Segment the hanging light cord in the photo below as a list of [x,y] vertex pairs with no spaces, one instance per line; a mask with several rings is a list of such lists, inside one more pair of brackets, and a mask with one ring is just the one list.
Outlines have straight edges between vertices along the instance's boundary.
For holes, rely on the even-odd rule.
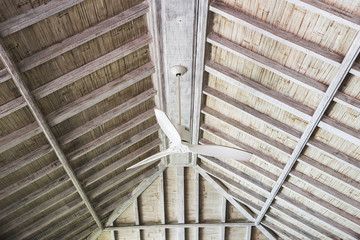
[[181,106],[180,91],[180,78],[181,74],[177,74],[176,77],[177,75],[178,90],[178,111],[179,121],[179,125],[181,125]]

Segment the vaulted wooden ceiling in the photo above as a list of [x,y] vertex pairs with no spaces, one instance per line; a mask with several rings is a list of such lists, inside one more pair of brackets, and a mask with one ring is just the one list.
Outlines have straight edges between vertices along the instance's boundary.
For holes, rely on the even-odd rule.
[[[146,1],[82,0],[22,1],[2,0],[0,7],[0,239],[7,239],[305,239],[360,239],[360,49],[360,0],[282,0]],[[169,145],[156,122],[153,109],[157,107],[166,111],[171,119],[176,119],[175,81],[168,72],[173,64],[182,64],[189,69],[182,81],[183,122],[190,130],[193,143],[226,145],[246,149],[254,154],[247,162],[191,155],[175,156],[130,170],[125,169]]]

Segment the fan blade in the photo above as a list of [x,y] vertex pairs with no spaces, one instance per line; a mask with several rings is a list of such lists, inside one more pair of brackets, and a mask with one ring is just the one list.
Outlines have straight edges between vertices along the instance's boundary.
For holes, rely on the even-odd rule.
[[127,170],[138,167],[139,166],[146,164],[150,162],[155,161],[165,156],[169,155],[174,152],[173,151],[168,149],[167,149],[163,151],[155,154],[143,160],[132,166],[127,168],[126,170]]
[[218,158],[229,158],[241,161],[248,160],[251,158],[252,154],[246,151],[234,148],[224,146],[212,145],[193,145],[189,144],[188,146],[190,151],[201,155],[210,156]]
[[181,142],[181,138],[175,127],[167,116],[164,112],[158,109],[155,109],[155,113],[158,123],[163,131],[170,140],[170,142],[176,145],[180,144]]

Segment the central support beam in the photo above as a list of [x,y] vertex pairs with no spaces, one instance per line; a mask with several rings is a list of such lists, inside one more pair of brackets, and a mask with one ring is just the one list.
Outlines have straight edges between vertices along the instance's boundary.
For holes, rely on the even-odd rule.
[[[180,224],[184,224],[185,222],[185,204],[184,197],[185,199],[184,184],[184,167],[177,167],[177,194],[178,214],[178,223]],[[178,240],[184,240],[185,238],[185,229],[183,228],[179,228],[178,231]]]
[[165,224],[145,225],[132,225],[128,226],[112,227],[108,227],[103,230],[106,231],[117,231],[127,229],[164,229],[162,228],[168,229],[172,228],[179,229],[197,227],[203,228],[208,227],[238,227],[251,226],[255,226],[255,224],[251,222],[241,222],[237,223],[198,223],[178,224]]
[[72,182],[83,201],[100,229],[103,230],[103,226],[100,219],[96,213],[94,208],[90,202],[84,190],[77,179],[76,176],[67,159],[44,117],[36,103],[35,100],[27,86],[25,84],[21,76],[20,72],[10,58],[5,49],[2,41],[0,39],[0,57],[5,67],[10,74],[15,84],[24,98],[39,125],[50,144],[54,150],[64,169],[69,176]]
[[314,113],[301,137],[296,146],[283,170],[273,188],[268,198],[262,208],[255,222],[257,226],[262,220],[273,201],[278,193],[289,174],[292,168],[299,157],[303,149],[306,145],[309,139],[318,125],[320,121],[326,110],[330,104],[344,79],[350,70],[352,65],[359,53],[360,49],[360,34],[358,33],[355,39],[343,61],[337,73],[334,78],[330,84],[319,105]]

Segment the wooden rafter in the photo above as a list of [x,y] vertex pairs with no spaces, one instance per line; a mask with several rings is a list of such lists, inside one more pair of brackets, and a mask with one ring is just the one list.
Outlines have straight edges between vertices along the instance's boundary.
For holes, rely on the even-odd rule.
[[[287,96],[283,95],[276,91],[268,88],[259,83],[255,82],[217,63],[210,61],[205,65],[205,70],[211,74],[256,96],[278,107],[303,119],[309,123],[313,117],[311,117],[315,114],[314,110],[307,106],[303,105]],[[354,130],[352,131],[350,127],[344,128],[342,123],[335,120],[327,121],[325,120],[319,121],[319,127],[324,128],[328,131],[330,131],[342,138],[346,139],[354,144],[358,144],[360,134]],[[327,98],[326,92],[323,96],[323,99]],[[330,85],[327,92],[331,91]],[[328,120],[330,119],[325,117]]]
[[[121,203],[117,205],[116,209],[112,211],[112,212],[108,218],[106,224],[107,227],[111,225],[121,214],[124,210],[125,211],[127,207],[131,205],[136,198],[149,186],[159,177],[161,173],[163,173],[166,168],[161,162],[157,167],[158,170],[153,174],[144,179],[129,195],[122,199]],[[96,229],[88,238],[89,240],[93,239],[96,239],[102,232],[102,230]]]
[[[177,205],[178,224],[184,224],[185,222],[185,186],[184,171],[185,171],[184,167],[177,167]],[[178,239],[180,240],[184,240],[185,238],[185,228],[179,228],[178,231]]]
[[5,21],[0,24],[0,35],[2,38],[27,27],[36,23],[53,15],[57,13],[65,10],[71,7],[84,1],[85,0],[76,0],[71,2],[64,0],[56,0],[49,3],[45,4],[33,9],[28,11],[25,13],[9,19]]
[[69,176],[71,180],[86,206],[88,210],[91,214],[100,229],[103,229],[103,226],[97,214],[94,209],[81,185],[78,180],[66,157],[57,141],[39,108],[36,103],[35,100],[27,86],[25,84],[19,71],[16,66],[9,57],[6,51],[2,42],[0,40],[0,57],[3,63],[10,74],[14,82],[21,93],[39,125],[53,149],[66,172]]
[[179,224],[165,224],[145,225],[132,225],[128,226],[110,227],[105,228],[104,231],[124,230],[125,229],[157,229],[164,228],[168,229],[173,228],[179,229],[196,227],[200,228],[209,227],[236,227],[251,226],[255,226],[254,223],[250,222],[240,222],[228,223],[224,223],[220,222],[222,223],[187,223],[183,224],[177,223]]
[[309,139],[319,123],[326,110],[330,104],[342,82],[349,71],[352,65],[359,53],[360,49],[360,34],[357,34],[355,39],[339,68],[334,78],[330,84],[328,88],[319,105],[315,111],[311,119],[297,144],[289,160],[285,166],[274,187],[269,198],[268,198],[263,207],[256,220],[256,223],[262,222],[261,221],[272,202],[281,188],[285,180]]

